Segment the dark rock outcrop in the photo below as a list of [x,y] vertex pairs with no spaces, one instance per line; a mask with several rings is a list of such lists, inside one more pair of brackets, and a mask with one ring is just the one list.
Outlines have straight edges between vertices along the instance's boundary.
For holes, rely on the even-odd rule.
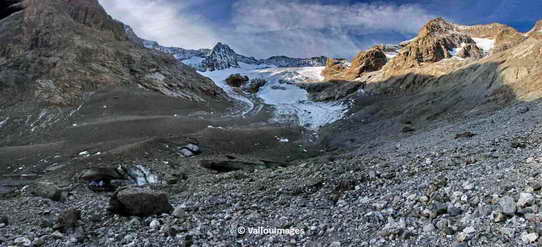
[[225,93],[210,80],[200,75],[191,68],[177,62],[173,57],[141,47],[126,34],[124,25],[110,17],[96,0],[27,0],[23,2],[24,9],[12,13],[0,21],[0,84],[0,101],[19,100],[44,102],[54,105],[78,105],[85,94],[104,88],[121,87],[142,87],[161,92],[166,95],[192,101],[200,102],[226,99]]

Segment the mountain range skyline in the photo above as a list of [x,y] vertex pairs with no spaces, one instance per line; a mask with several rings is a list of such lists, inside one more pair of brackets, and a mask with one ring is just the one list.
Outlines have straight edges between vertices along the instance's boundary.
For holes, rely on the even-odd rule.
[[509,25],[523,32],[528,31],[539,18],[537,10],[542,9],[542,2],[509,0],[490,1],[484,0],[474,3],[464,0],[459,1],[397,0],[392,1],[344,0],[335,1],[319,0],[276,1],[256,0],[196,1],[192,0],[179,2],[170,0],[155,0],[151,1],[135,0],[119,0],[113,1],[99,0],[110,15],[133,27],[135,32],[143,38],[156,41],[163,45],[191,49],[209,48],[219,42],[228,44],[240,53],[260,58],[278,55],[297,57],[327,56],[332,57],[353,57],[359,51],[380,43],[395,43],[412,38],[428,20],[438,17],[442,17],[453,22],[463,24],[475,24],[497,22]]

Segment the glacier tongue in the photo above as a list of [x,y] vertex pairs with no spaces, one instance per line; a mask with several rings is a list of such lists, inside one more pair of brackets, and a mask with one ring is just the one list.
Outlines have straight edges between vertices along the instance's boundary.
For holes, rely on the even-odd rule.
[[337,121],[343,117],[347,107],[339,102],[315,102],[310,100],[308,92],[297,85],[297,83],[308,82],[317,82],[322,80],[321,72],[325,67],[272,68],[261,68],[261,66],[240,63],[240,68],[233,68],[217,71],[201,72],[202,75],[209,77],[220,87],[224,89],[231,97],[246,103],[249,109],[243,113],[246,113],[254,108],[254,104],[249,98],[247,94],[239,90],[235,90],[225,83],[225,80],[229,75],[237,73],[247,76],[252,79],[257,78],[265,79],[267,82],[255,95],[266,104],[273,106],[275,109],[274,120],[278,122],[289,122],[294,121],[301,126],[312,129],[316,129],[330,123]]

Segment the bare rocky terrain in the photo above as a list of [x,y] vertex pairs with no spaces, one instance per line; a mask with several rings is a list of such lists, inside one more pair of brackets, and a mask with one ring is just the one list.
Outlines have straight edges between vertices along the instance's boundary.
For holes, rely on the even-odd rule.
[[[361,53],[351,62],[330,60],[324,74],[330,82],[302,84],[317,101],[343,101],[350,106],[345,118],[316,130],[272,121],[273,107],[261,104],[260,110],[242,114],[243,107],[210,80],[168,55],[139,46],[125,32],[123,24],[111,19],[96,1],[24,0],[0,5],[0,239],[0,246],[535,246],[542,245],[542,185],[540,172],[542,144],[542,76],[540,23],[524,34],[502,24],[467,26],[450,23],[441,18],[430,21],[415,39],[395,46],[377,46]],[[484,46],[493,39],[493,47]]]

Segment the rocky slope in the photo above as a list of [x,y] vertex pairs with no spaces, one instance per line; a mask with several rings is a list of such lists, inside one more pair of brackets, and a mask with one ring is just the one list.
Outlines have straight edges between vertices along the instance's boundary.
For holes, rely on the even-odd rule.
[[48,1],[26,0],[21,3],[24,8],[0,20],[0,41],[2,45],[0,49],[0,86],[2,95],[16,95],[16,97],[2,97],[2,101],[17,98],[33,99],[55,105],[76,105],[80,103],[84,94],[103,88],[114,87],[132,87],[139,86],[158,91],[166,95],[178,97],[189,100],[202,102],[224,96],[222,91],[209,80],[203,77],[187,66],[177,63],[172,57],[136,46],[128,38],[122,24],[112,19],[96,1],[70,1],[60,0]]
[[130,40],[142,47],[159,50],[161,52],[173,55],[176,59],[180,60],[184,60],[189,59],[195,57],[203,57],[210,52],[210,49],[205,49],[193,50],[174,47],[165,47],[160,45],[156,42],[143,39],[137,36],[137,35],[131,27],[127,25],[124,25],[125,31],[128,36]]
[[[19,107],[20,116],[3,115],[13,107],[28,104],[16,94],[16,104],[0,110],[0,174],[0,246],[344,246],[532,246],[541,244],[542,197],[540,180],[542,69],[542,38],[534,32],[524,35],[503,25],[463,26],[436,19],[425,25],[416,39],[394,46],[379,46],[358,55],[353,63],[329,60],[331,76],[352,78],[356,80],[307,85],[322,100],[346,100],[350,107],[342,119],[315,132],[298,126],[270,124],[271,110],[264,103],[256,113],[241,116],[220,98],[221,90],[214,98],[200,95],[198,88],[174,91],[202,97],[209,104],[130,86],[136,84],[151,88],[145,78],[124,78],[123,64],[115,59],[128,52],[156,62],[151,71],[170,71],[174,83],[176,74],[168,69],[186,69],[171,57],[142,48],[145,44],[126,34],[123,26],[107,18],[92,18],[102,12],[96,2],[53,0],[48,2],[27,0],[25,10],[16,11],[0,21],[0,40],[9,41],[2,51],[0,76],[19,75],[55,60],[61,67],[44,75],[76,78],[52,96],[65,100],[73,87],[92,94],[85,97],[81,105],[59,118],[63,108],[46,107],[36,112]],[[97,51],[97,57],[85,53],[91,62],[82,67],[75,58],[68,65],[41,47],[61,49],[66,44],[62,58],[69,59],[73,48],[87,45]],[[75,37],[45,32],[55,18],[66,19],[66,33],[86,31]],[[19,83],[6,88],[5,78],[1,82],[3,93],[32,92],[32,81],[19,79]],[[94,80],[103,75],[88,70],[98,68],[108,78],[129,80],[122,86],[115,79],[107,89]],[[180,70],[186,83],[207,82],[191,70]],[[33,29],[18,25],[23,15],[43,25]],[[132,60],[131,74],[147,73],[147,68]],[[291,90],[295,87],[277,79],[271,85]],[[223,45],[214,57],[219,58],[232,50]],[[120,52],[111,58],[101,49]],[[28,47],[18,48],[16,40],[25,41]],[[236,59],[228,56],[224,60],[233,63]],[[34,65],[27,57],[38,59]]]
[[[378,57],[365,55],[365,54],[381,50],[378,46],[369,51],[363,52],[353,60],[351,64],[340,63],[330,60],[327,67],[323,73],[327,80],[333,80],[356,81],[356,83],[345,83],[352,87],[363,87],[383,89],[388,93],[393,92],[399,93],[422,87],[436,87],[436,81],[446,81],[455,80],[459,81],[472,80],[470,73],[459,73],[469,67],[497,71],[489,73],[489,81],[500,81],[502,77],[506,77],[504,84],[511,84],[511,80],[514,76],[521,78],[529,76],[531,81],[524,81],[525,84],[533,84],[538,76],[538,64],[534,59],[538,52],[539,39],[534,36],[532,31],[526,34],[521,33],[508,26],[500,24],[465,26],[451,23],[439,17],[425,25],[414,39],[401,43],[394,52],[379,52]],[[378,64],[373,69],[359,72],[363,64]],[[525,73],[514,72],[504,64],[515,67]],[[333,88],[345,87],[344,83],[330,88],[328,94],[333,94]],[[382,53],[387,54],[387,61],[382,57]],[[518,53],[525,54],[518,58]],[[451,80],[450,75],[456,75]],[[514,83],[519,80],[513,78]],[[520,69],[517,64],[522,64]]]

